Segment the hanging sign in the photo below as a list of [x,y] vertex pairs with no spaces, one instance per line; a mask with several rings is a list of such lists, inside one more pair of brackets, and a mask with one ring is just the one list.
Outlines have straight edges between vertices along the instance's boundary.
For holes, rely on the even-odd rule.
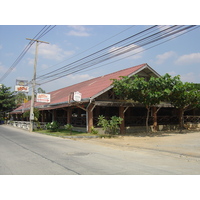
[[82,94],[81,93],[77,91],[78,92],[74,92],[73,99],[75,101],[79,101],[77,102],[81,101],[81,98]]
[[29,92],[29,87],[27,86],[22,86],[16,85],[15,87],[15,91],[18,92]]
[[48,94],[38,93],[36,98],[36,102],[50,103],[50,94]]
[[28,80],[18,80],[17,78],[16,83],[16,85],[21,86],[28,86]]
[[28,81],[29,80],[18,80],[17,78],[16,82],[15,91],[18,92],[29,92]]

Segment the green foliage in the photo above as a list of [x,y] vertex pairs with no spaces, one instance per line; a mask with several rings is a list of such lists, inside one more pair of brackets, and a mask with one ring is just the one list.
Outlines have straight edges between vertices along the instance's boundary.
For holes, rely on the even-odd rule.
[[73,127],[73,125],[69,124],[67,124],[64,126],[66,130],[72,131]]
[[54,132],[58,131],[59,127],[60,126],[58,122],[54,121],[50,123],[47,123],[46,126],[47,130],[51,130],[49,131]]
[[124,120],[120,117],[114,116],[112,116],[110,120],[104,119],[106,118],[102,115],[100,115],[98,119],[98,126],[102,126],[102,127],[105,132],[105,133],[114,134],[118,134],[119,126],[122,122]]
[[95,129],[93,125],[91,128],[91,134],[98,134],[98,130]]
[[37,93],[46,93],[44,89],[43,91],[43,89],[39,87],[37,90]]
[[182,116],[180,119],[183,118],[184,111],[187,109],[191,109],[200,106],[200,100],[199,85],[191,83],[184,83],[180,80],[180,76],[171,77],[169,74],[164,74],[166,75],[156,78],[152,76],[148,82],[143,78],[136,75],[132,77],[120,77],[123,79],[118,80],[114,78],[112,85],[114,86],[113,89],[116,95],[121,99],[130,100],[141,103],[147,108],[147,112],[146,125],[148,131],[148,123],[149,111],[152,106],[154,106],[162,101],[170,102],[173,106],[181,110]]
[[[39,118],[40,113],[39,110],[40,109],[34,108],[34,112],[33,110],[34,116],[34,121],[37,122]],[[30,116],[30,110],[27,111],[23,113],[23,117],[26,118],[26,117],[29,118]]]
[[28,96],[24,93],[20,92],[16,94],[15,93],[14,99],[15,97],[15,102],[17,106],[21,106],[25,99],[30,100],[31,98],[31,96]]
[[71,124],[67,124],[64,126],[66,130],[70,131],[70,135],[72,132],[73,126]]
[[12,92],[10,91],[11,87],[6,87],[5,85],[1,85],[0,92],[0,114],[1,112],[3,116],[5,119],[5,113],[12,110],[16,105],[15,102],[14,96],[14,92]]

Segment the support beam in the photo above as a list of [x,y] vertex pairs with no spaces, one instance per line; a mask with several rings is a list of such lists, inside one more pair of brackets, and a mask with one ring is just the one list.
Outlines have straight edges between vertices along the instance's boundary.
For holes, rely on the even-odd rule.
[[70,106],[67,110],[67,124],[71,124],[71,122],[72,110]]
[[53,110],[53,114],[52,119],[53,121],[57,121],[57,110],[55,110],[57,109]]

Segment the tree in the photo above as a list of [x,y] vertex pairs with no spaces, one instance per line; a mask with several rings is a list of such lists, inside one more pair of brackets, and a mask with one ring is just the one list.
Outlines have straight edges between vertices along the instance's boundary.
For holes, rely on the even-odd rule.
[[123,77],[120,80],[114,79],[112,85],[113,83],[114,88],[113,89],[116,95],[125,100],[132,100],[143,104],[147,110],[146,123],[146,130],[148,133],[148,125],[150,109],[153,106],[160,103],[160,101],[164,99],[164,95],[163,90],[160,89],[162,84],[162,80],[158,78],[153,77],[152,76],[148,82],[142,77],[136,75],[132,77]]
[[[199,85],[188,82],[184,83],[180,80],[180,76],[171,77],[169,74],[165,74],[165,75],[157,78],[151,77],[148,82],[142,78],[137,76],[129,77],[123,77],[119,80],[113,80],[114,91],[117,96],[122,99],[128,100],[132,100],[143,104],[147,108],[146,126],[148,132],[148,123],[150,108],[157,105],[162,101],[169,102],[176,108],[179,109],[179,118],[180,130],[182,130],[184,123],[183,117],[184,113],[187,109],[192,109],[198,107],[200,104],[200,98]],[[157,118],[157,113],[158,109],[155,113],[155,118]]]
[[37,92],[40,93],[46,93],[45,90],[41,89],[43,88],[38,88]]
[[14,96],[14,92],[12,92],[10,91],[11,87],[6,87],[5,85],[1,85],[0,92],[0,113],[2,113],[2,117],[5,118],[5,116],[6,112],[10,111],[15,107],[16,107]]
[[15,93],[15,97],[13,98],[15,98],[15,102],[17,106],[23,105],[21,104],[23,103],[27,100],[28,102],[31,98],[31,96],[27,96],[25,93],[19,92],[16,94]]
[[187,82],[183,83],[180,79],[180,77],[178,77],[176,84],[172,87],[171,92],[168,98],[172,105],[178,109],[179,109],[179,120],[180,130],[181,132],[184,126],[184,112],[189,109],[193,109],[199,107],[200,101],[200,94],[199,89],[197,85],[193,83],[189,83]]
[[[34,112],[33,110],[34,116],[34,120],[36,123],[39,119],[40,113],[38,108],[34,108]],[[23,117],[26,118],[26,117],[29,118],[30,116],[30,110],[27,111],[23,113]]]

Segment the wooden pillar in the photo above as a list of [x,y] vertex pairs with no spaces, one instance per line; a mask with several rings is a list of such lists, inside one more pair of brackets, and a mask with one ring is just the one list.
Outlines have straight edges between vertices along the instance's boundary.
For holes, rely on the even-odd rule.
[[52,121],[56,121],[57,117],[57,110],[55,110],[57,109],[53,110],[52,116],[53,114],[52,118]]
[[70,106],[67,110],[67,124],[71,124],[71,122],[72,110]]
[[95,105],[91,104],[88,106],[87,113],[87,130],[90,134],[91,133],[91,129],[93,125],[93,106]]
[[120,125],[120,134],[125,134],[125,122],[124,111],[124,107],[120,106],[119,109],[119,118],[120,116],[123,120],[121,124]]
[[42,110],[41,113],[41,122],[44,122],[44,110]]

